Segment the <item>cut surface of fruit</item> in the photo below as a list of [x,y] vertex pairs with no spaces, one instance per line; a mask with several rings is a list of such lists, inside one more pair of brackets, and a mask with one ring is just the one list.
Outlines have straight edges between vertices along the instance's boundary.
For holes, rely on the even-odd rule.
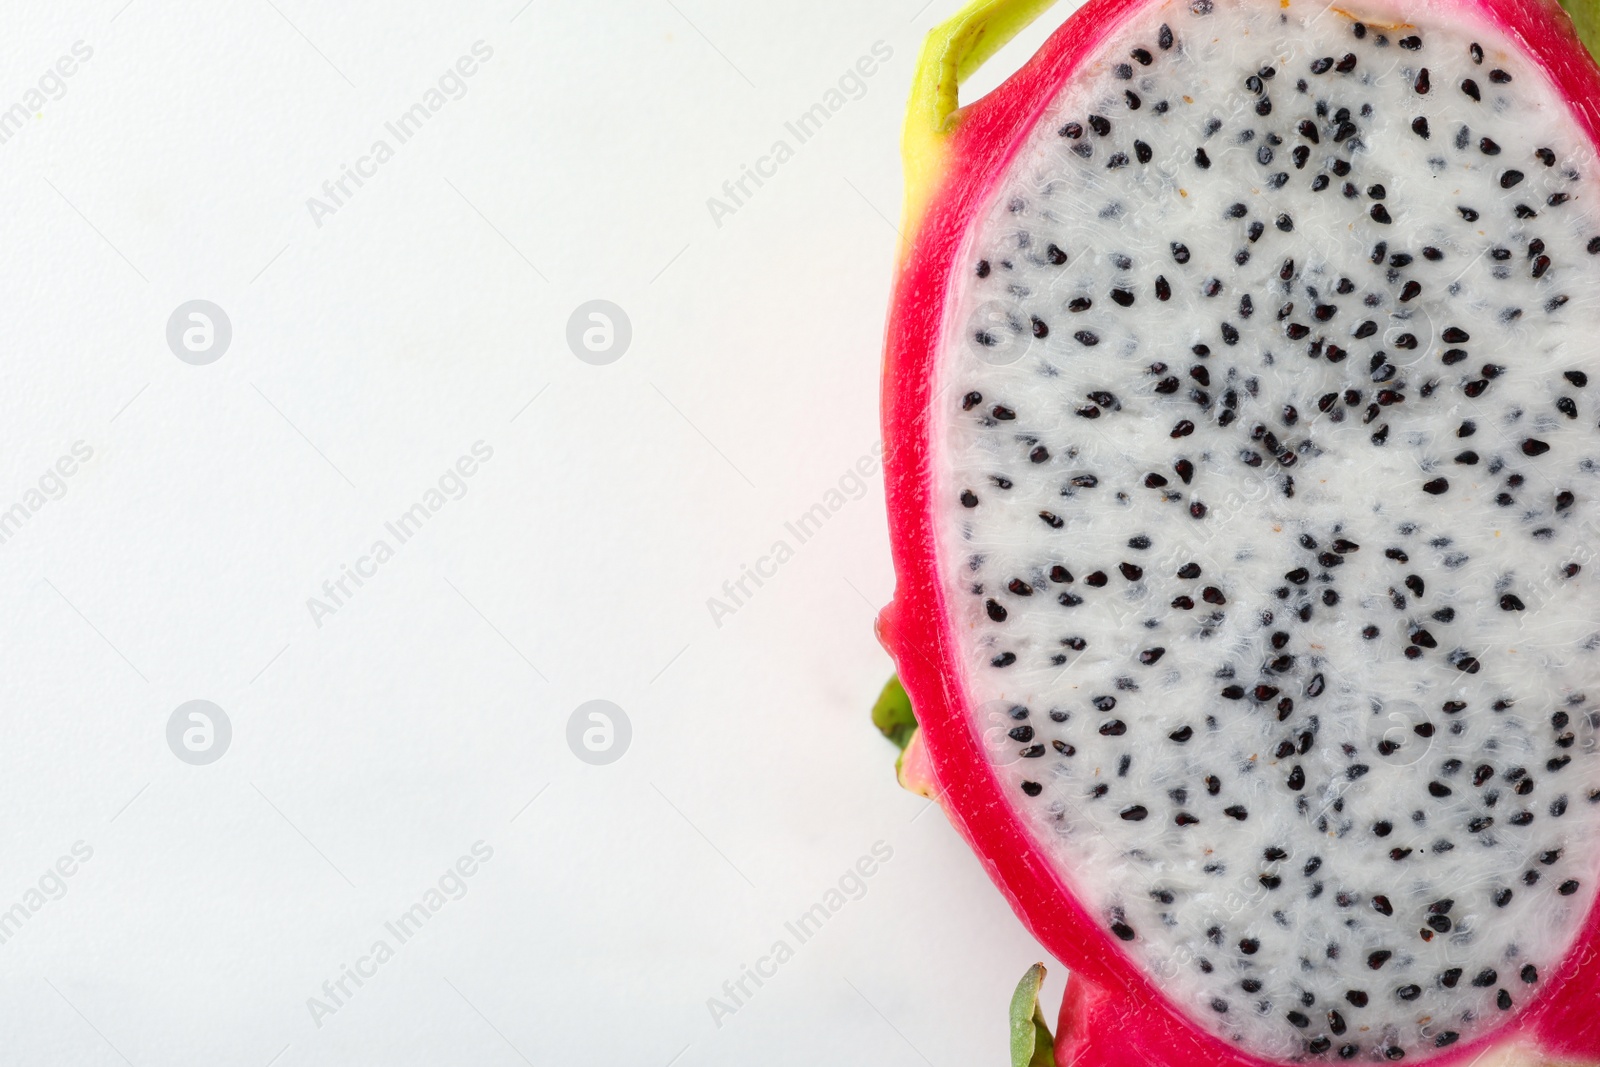
[[1600,880],[1600,310],[1600,170],[1591,108],[1600,78],[1552,4],[1480,2],[1330,6],[1276,0],[1104,1],[1081,11],[1011,83],[953,117],[924,213],[910,225],[886,366],[885,422],[899,594],[880,624],[922,723],[918,743],[945,805],[1044,944],[1119,1004],[1155,1004],[1139,1022],[1159,1062],[1456,1061],[1517,1037],[1552,1055],[1600,1060],[1593,980],[1578,965],[1596,950],[1592,911]]

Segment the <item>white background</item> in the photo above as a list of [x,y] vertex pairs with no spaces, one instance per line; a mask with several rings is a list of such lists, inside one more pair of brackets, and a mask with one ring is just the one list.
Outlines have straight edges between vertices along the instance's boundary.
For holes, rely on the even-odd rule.
[[[878,476],[720,627],[706,605],[874,449],[877,370],[899,215],[898,127],[920,38],[956,3],[894,0],[473,0],[464,3],[120,0],[70,5],[12,1],[0,16],[0,110],[12,105],[81,40],[94,54],[0,149],[4,356],[0,360],[0,511],[20,501],[78,440],[94,454],[0,549],[0,910],[13,905],[78,841],[94,854],[0,949],[0,1063],[60,1065],[759,1064],[1001,1065],[1010,990],[1039,952],[939,812],[894,785],[892,747],[870,728],[867,710],[891,668],[870,627],[893,587]],[[308,1004],[479,840],[494,850],[468,886],[318,1027]],[[494,55],[395,157],[319,226],[306,202],[356,160],[478,40]],[[307,604],[481,440],[494,457],[320,627]],[[211,766],[186,765],[167,747],[167,718],[190,699],[214,700],[232,720],[232,746]],[[590,699],[614,700],[632,721],[631,748],[610,766],[587,766],[567,747],[567,718]],[[568,316],[596,297],[618,303],[632,320],[632,346],[608,367],[580,362],[565,341]],[[193,367],[167,348],[167,317],[192,298],[224,308],[234,336],[217,362]],[[881,840],[894,856],[809,943],[784,928]],[[806,145],[784,130],[880,40],[894,55]],[[776,176],[718,226],[706,201],[783,137],[797,150]],[[719,1028],[706,1003],[782,937],[796,955]],[[1041,27],[1000,57],[985,86],[1038,44]]]

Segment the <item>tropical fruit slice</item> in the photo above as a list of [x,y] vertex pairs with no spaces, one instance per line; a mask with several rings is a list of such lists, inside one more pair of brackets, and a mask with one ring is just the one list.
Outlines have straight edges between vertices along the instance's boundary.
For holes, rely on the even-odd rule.
[[958,108],[959,82],[1047,3],[979,3],[932,36],[916,86],[907,135],[908,208],[885,366],[884,431],[898,594],[879,622],[919,721],[901,775],[940,800],[1036,936],[1073,971],[1053,1054],[1080,1067],[1325,1062],[1600,1063],[1594,904],[1600,879],[1600,198],[1600,74],[1559,8],[1536,0],[1372,0],[1335,6],[1294,0],[1091,0],[1000,90]]

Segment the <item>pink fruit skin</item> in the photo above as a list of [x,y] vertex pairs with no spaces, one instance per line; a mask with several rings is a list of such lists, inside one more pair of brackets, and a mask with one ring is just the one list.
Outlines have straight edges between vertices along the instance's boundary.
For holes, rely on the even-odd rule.
[[[1187,1021],[1073,897],[1004,797],[968,716],[935,553],[931,453],[932,377],[955,260],[970,225],[1044,108],[1086,59],[1150,0],[1091,0],[1054,33],[1040,51],[999,89],[957,113],[945,147],[944,173],[921,219],[909,222],[888,323],[881,408],[887,500],[898,592],[877,620],[879,638],[895,660],[921,725],[925,764],[943,806],[1031,933],[1073,973],[1060,1018],[1055,1056],[1064,1067],[1264,1067],[1267,1061],[1247,1056]],[[1600,1064],[1600,912],[1592,907],[1582,933],[1562,965],[1520,1013],[1476,1041],[1427,1057],[1430,1065],[1469,1065],[1491,1049],[1518,1042],[1531,1046],[1545,1062]],[[1600,72],[1555,0],[1415,0],[1405,7],[1411,16],[1472,14],[1504,29],[1551,78],[1592,143],[1600,145]]]

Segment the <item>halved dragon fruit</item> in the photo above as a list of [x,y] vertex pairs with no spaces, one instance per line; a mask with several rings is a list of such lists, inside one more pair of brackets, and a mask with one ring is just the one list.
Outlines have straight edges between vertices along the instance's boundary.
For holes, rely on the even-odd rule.
[[1091,0],[999,91],[957,109],[957,84],[1048,3],[986,0],[932,36],[911,106],[906,238],[889,332],[883,411],[898,593],[879,624],[919,720],[902,776],[941,801],[1037,937],[1073,971],[1053,1050],[1058,1063],[1097,1067],[1416,1061],[1523,1064],[1600,1062],[1600,562],[1600,131],[1600,71],[1548,0],[1370,0],[1339,6],[1295,0]]

